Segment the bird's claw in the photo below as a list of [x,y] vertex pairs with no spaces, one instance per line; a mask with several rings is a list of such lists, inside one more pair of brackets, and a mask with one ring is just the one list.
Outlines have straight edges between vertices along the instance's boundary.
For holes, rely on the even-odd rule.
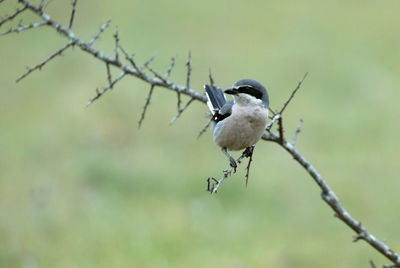
[[233,157],[229,157],[230,165],[233,169],[234,173],[236,172],[237,164],[234,158]]
[[254,144],[253,146],[247,147],[243,153],[243,156],[246,157],[251,157],[253,153],[254,148]]

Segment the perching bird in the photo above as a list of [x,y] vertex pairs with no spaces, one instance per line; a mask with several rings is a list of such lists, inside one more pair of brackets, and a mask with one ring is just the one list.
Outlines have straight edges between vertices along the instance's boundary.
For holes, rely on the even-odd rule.
[[259,82],[249,79],[243,79],[234,83],[233,87],[224,91],[227,94],[233,95],[233,100],[227,102],[221,89],[211,85],[205,85],[206,93],[208,99],[207,104],[213,116],[212,121],[213,140],[217,145],[221,147],[223,153],[229,158],[230,164],[233,168],[237,167],[236,161],[229,154],[227,150],[235,151],[245,149],[250,147],[257,143],[263,134],[267,123],[269,102],[269,98],[266,88]]

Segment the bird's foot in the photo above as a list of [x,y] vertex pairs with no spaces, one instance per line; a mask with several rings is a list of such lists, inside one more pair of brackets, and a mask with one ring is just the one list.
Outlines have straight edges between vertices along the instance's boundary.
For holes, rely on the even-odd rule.
[[247,147],[243,153],[243,156],[246,157],[252,157],[254,149],[255,146],[253,145],[248,147]]
[[[224,154],[228,157],[230,164],[231,168],[232,168],[234,173],[236,172],[237,164],[234,158],[227,152],[227,148],[226,147],[222,147],[221,149]],[[228,171],[224,171],[225,174]],[[230,174],[230,171],[229,172]]]
[[237,164],[234,158],[230,156],[229,158],[230,164],[230,165],[233,169],[233,172],[236,173]]

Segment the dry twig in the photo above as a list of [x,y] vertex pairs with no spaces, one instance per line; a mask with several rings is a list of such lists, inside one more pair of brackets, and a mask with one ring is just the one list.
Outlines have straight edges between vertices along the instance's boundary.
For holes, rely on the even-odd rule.
[[19,22],[18,27],[19,28],[8,28],[10,29],[4,32],[0,32],[0,36],[6,35],[12,33],[19,33],[23,31],[35,28],[39,28],[39,27],[47,25],[47,22],[37,22],[39,23],[34,23],[26,25],[21,25]]
[[92,38],[88,43],[87,45],[90,46],[92,46],[95,41],[96,41],[109,25],[111,23],[112,19],[110,18],[106,21],[107,22],[101,25],[99,30]]
[[69,27],[67,28],[71,29],[72,27],[73,22],[75,14],[76,8],[77,0],[73,0],[72,5],[72,9],[69,23]]
[[168,80],[169,77],[175,64],[176,59],[174,58],[176,57],[172,57],[171,60],[171,62],[164,77],[164,80]]
[[56,52],[47,57],[46,59],[32,68],[27,68],[27,72],[22,75],[18,78],[17,77],[16,82],[18,82],[25,78],[27,76],[34,71],[39,69],[40,70],[44,65],[57,56],[63,55],[62,54],[63,52],[71,46],[73,45],[73,42],[70,41],[63,47]]
[[279,114],[282,114],[290,102],[294,97],[296,93],[300,88],[303,82],[307,76],[308,74],[308,72],[306,72],[303,77],[299,82],[297,86],[292,92],[290,96],[286,102],[285,102],[283,106],[279,112]]
[[119,60],[119,39],[118,32],[118,28],[117,26],[115,34],[113,36],[115,40],[115,61],[118,62]]
[[150,103],[151,98],[153,93],[154,87],[154,85],[151,85],[150,88],[148,95],[146,97],[146,101],[144,106],[143,109],[141,116],[138,122],[138,128],[140,128],[143,121],[144,120],[147,109]]
[[106,91],[110,89],[126,75],[125,71],[124,73],[123,71],[117,78],[110,83],[109,84],[109,85],[105,87],[100,91],[97,88],[96,91],[96,96],[90,99],[86,105],[86,108],[90,106],[93,102],[100,98]]
[[214,86],[214,80],[212,76],[211,68],[209,68],[209,77],[210,85],[213,86]]
[[293,147],[295,147],[296,142],[298,134],[300,133],[302,124],[303,124],[304,120],[301,118],[299,122],[296,130],[293,137],[292,142]]
[[201,135],[205,133],[208,128],[211,124],[212,123],[212,119],[209,119],[207,122],[202,128],[199,133],[197,138],[200,138]]
[[12,21],[14,19],[20,14],[24,12],[27,8],[25,5],[24,7],[16,9],[16,10],[13,14],[6,17],[1,20],[0,21],[0,27],[5,23],[8,21]]

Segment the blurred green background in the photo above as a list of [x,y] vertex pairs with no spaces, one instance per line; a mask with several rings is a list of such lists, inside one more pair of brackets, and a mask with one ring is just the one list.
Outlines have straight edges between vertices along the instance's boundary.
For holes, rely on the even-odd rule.
[[[126,78],[87,110],[83,106],[95,93],[95,88],[107,84],[105,66],[77,48],[70,50],[16,85],[15,79],[25,71],[25,66],[33,66],[65,44],[66,40],[51,29],[41,28],[0,38],[0,267],[368,267],[371,259],[380,264],[389,262],[363,242],[351,243],[353,232],[333,216],[333,212],[320,198],[320,191],[304,170],[284,151],[273,143],[260,142],[256,149],[248,188],[244,186],[243,167],[224,183],[218,195],[210,196],[205,190],[207,176],[219,176],[228,163],[213,142],[209,132],[197,140],[198,133],[206,121],[206,106],[196,101],[173,126],[168,125],[176,111],[176,94],[157,87],[140,131],[137,125],[149,86],[131,77]],[[94,46],[113,56],[113,34],[117,25],[123,47],[135,55],[139,64],[157,52],[153,67],[164,73],[172,56],[178,56],[171,80],[185,84],[185,61],[189,50],[192,54],[192,87],[201,92],[211,66],[217,84],[224,88],[241,78],[253,78],[268,86],[272,108],[279,108],[306,71],[310,72],[296,98],[286,111],[286,133],[290,138],[300,118],[306,119],[296,147],[317,169],[336,193],[347,210],[375,235],[389,244],[395,251],[400,252],[399,158],[400,38],[399,1],[218,1],[141,0],[111,1],[79,0],[73,31],[81,38],[88,41],[110,16],[114,21]],[[71,0],[54,0],[46,10],[54,18],[67,26]],[[17,1],[6,0],[0,7],[1,15],[13,13]],[[23,23],[37,22],[35,16],[25,15]],[[0,29],[5,32],[13,23],[7,23]]]

